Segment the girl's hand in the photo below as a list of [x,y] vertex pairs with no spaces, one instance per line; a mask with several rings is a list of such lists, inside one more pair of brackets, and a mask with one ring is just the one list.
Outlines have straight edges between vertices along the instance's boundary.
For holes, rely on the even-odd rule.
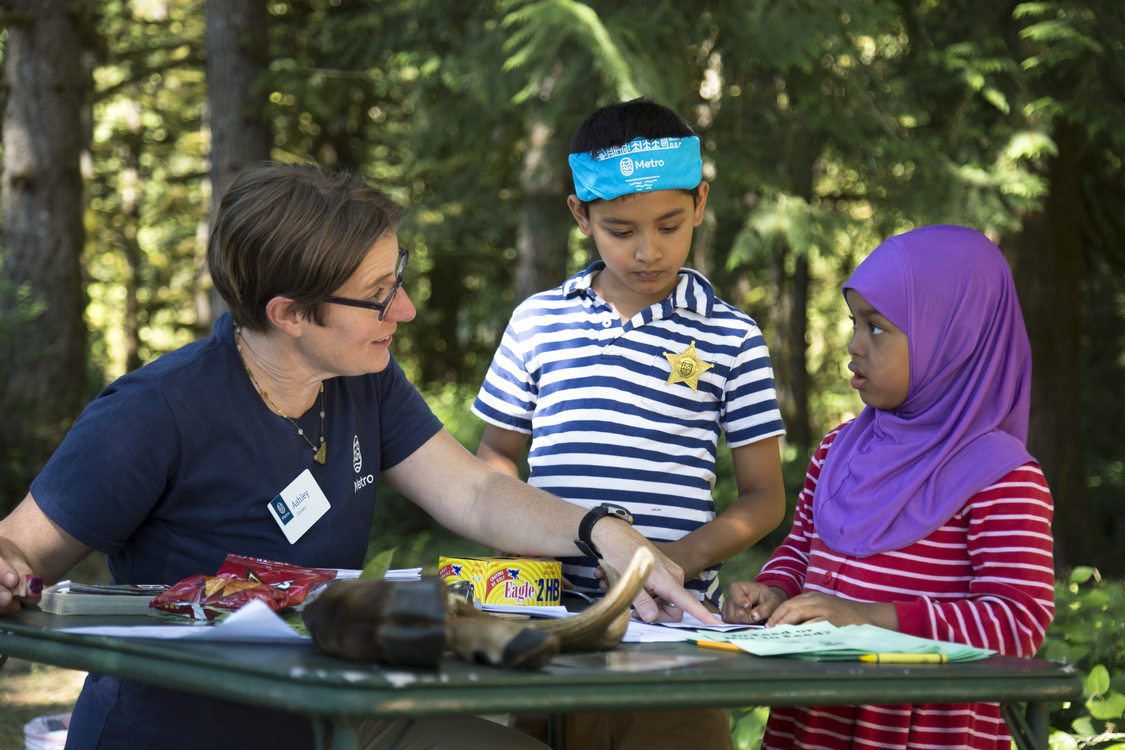
[[837,627],[849,625],[870,624],[897,631],[898,627],[896,611],[893,604],[860,602],[818,592],[805,592],[789,599],[776,608],[765,623],[767,627],[782,624],[796,624],[825,621]]
[[780,606],[786,602],[787,596],[780,588],[770,587],[754,582],[735,582],[730,585],[727,598],[724,603],[723,621],[733,624],[760,624]]

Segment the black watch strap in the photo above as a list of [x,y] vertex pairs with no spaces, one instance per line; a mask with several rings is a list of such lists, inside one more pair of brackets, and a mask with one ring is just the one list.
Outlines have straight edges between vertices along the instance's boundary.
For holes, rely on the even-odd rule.
[[594,526],[599,520],[608,515],[622,520],[631,525],[633,521],[633,517],[626,508],[613,504],[605,503],[590,509],[580,522],[578,533],[578,538],[573,541],[583,555],[597,559],[601,558],[600,552],[592,542],[592,533]]

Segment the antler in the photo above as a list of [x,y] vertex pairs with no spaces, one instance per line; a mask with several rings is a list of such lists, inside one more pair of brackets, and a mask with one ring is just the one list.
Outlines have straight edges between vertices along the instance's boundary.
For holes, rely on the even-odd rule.
[[[654,565],[654,555],[648,547],[639,547],[624,574],[620,576],[603,560],[601,564],[611,582],[610,588],[602,598],[580,613],[564,618],[527,621],[519,621],[520,628],[531,628],[549,633],[558,639],[561,651],[591,651],[612,649],[621,641],[628,624],[630,606],[643,587]],[[450,597],[448,607],[453,628],[460,619],[477,620],[486,619],[507,624],[512,622],[477,610],[462,599]]]
[[413,582],[390,582],[383,580],[354,580],[334,583],[304,609],[303,618],[316,646],[327,653],[349,659],[436,668],[446,647],[468,661],[480,661],[504,668],[538,669],[560,651],[588,651],[613,649],[621,640],[628,625],[630,604],[642,588],[655,563],[651,549],[644,547],[637,549],[624,575],[619,578],[605,562],[601,564],[612,584],[604,597],[580,613],[566,618],[525,621],[507,619],[476,610],[471,604],[450,595],[437,578]]

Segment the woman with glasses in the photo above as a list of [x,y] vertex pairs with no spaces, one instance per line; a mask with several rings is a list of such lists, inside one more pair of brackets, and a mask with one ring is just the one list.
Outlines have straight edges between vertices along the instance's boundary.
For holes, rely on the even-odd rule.
[[[16,611],[15,584],[27,573],[55,582],[94,549],[104,553],[115,583],[174,583],[194,574],[215,574],[228,552],[320,568],[361,568],[367,547],[377,486],[384,479],[449,529],[479,543],[528,555],[573,555],[580,525],[610,563],[623,570],[637,547],[649,544],[622,520],[582,522],[587,512],[486,467],[445,431],[389,352],[399,324],[412,320],[416,311],[402,283],[409,255],[397,242],[401,207],[358,177],[326,171],[314,165],[264,163],[249,168],[235,180],[222,201],[209,242],[208,263],[214,284],[230,310],[216,321],[212,335],[168,354],[109,385],[89,404],[19,506],[0,525],[0,615]],[[91,674],[73,712],[68,736],[72,747],[313,747],[313,729],[304,718]],[[372,722],[367,738],[393,737],[407,748],[438,739],[461,747],[530,747],[529,740],[498,725],[469,718],[414,722],[399,739],[400,722]],[[708,615],[682,586],[682,572],[659,552],[648,590],[707,620]],[[635,603],[641,615],[652,620],[657,609],[646,593]]]

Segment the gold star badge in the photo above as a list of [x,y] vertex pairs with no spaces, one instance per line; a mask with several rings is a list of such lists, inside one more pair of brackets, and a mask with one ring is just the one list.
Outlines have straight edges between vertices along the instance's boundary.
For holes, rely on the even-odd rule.
[[663,353],[671,365],[671,373],[666,381],[666,385],[682,382],[690,386],[694,392],[698,390],[698,377],[713,366],[697,357],[694,340],[691,344],[683,353],[677,355],[667,352]]

